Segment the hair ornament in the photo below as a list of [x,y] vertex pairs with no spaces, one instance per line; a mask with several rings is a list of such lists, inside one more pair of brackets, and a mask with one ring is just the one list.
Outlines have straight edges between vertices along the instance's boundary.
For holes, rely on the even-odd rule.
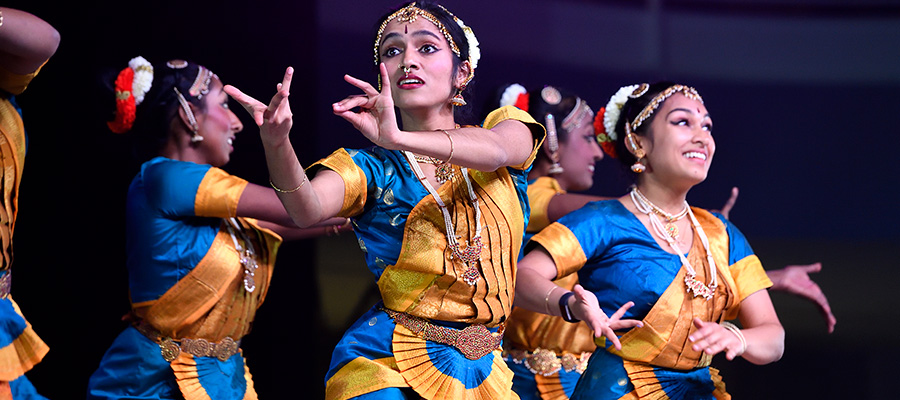
[[115,133],[120,134],[130,131],[134,123],[136,115],[136,106],[142,102],[145,95],[152,85],[153,77],[153,67],[147,60],[139,56],[130,60],[127,67],[120,71],[114,83],[116,102],[116,111],[114,120],[107,123],[110,130]]
[[552,86],[545,86],[541,92],[541,97],[544,102],[551,105],[555,105],[559,104],[562,99],[562,97],[560,93],[557,89]]
[[192,132],[191,142],[196,143],[202,141],[203,137],[199,135],[199,126],[197,122],[196,118],[188,102],[181,92],[179,91],[177,87],[173,87],[173,89],[179,102],[189,121],[189,127]]
[[209,92],[209,86],[213,77],[217,77],[218,76],[203,66],[198,65],[198,73],[192,85],[189,89],[189,95],[200,99]]
[[627,97],[634,99],[638,98],[644,94],[648,91],[650,87],[648,83],[642,83]]
[[152,86],[154,74],[154,70],[151,63],[141,56],[137,56],[129,61],[128,66],[134,71],[134,75],[132,83],[132,93],[135,99],[135,105],[140,105],[143,101],[146,94]]
[[614,158],[617,158],[614,142],[609,136],[604,125],[604,116],[606,108],[604,107],[599,109],[594,118],[593,122],[593,126],[596,133],[596,139],[602,150],[608,155]]
[[605,108],[603,119],[603,123],[604,131],[610,142],[615,142],[617,139],[617,135],[615,131],[615,127],[621,114],[621,111],[631,94],[633,94],[640,85],[629,85],[621,88],[611,97]]
[[508,85],[501,95],[499,103],[499,106],[514,106],[524,111],[528,111],[529,92],[520,84],[514,83],[515,84]]
[[550,152],[550,159],[552,163],[548,171],[549,174],[554,175],[562,173],[563,169],[559,163],[558,142],[558,136],[556,128],[555,118],[552,113],[547,113],[545,116],[545,124],[547,135],[547,141],[548,149]]
[[636,131],[644,121],[648,119],[659,106],[667,99],[676,93],[680,93],[689,99],[697,101],[703,104],[703,101],[696,89],[685,85],[677,84],[665,89],[654,97],[634,119],[630,127],[631,131]]
[[172,69],[182,69],[188,66],[188,62],[184,60],[171,60],[166,62],[166,66]]
[[[443,35],[447,41],[452,51],[455,55],[460,56],[460,51],[450,33],[442,23],[432,14],[416,6],[416,2],[413,2],[408,5],[396,11],[386,18],[379,27],[374,45],[374,55],[376,67],[380,62],[380,55],[379,50],[383,33],[385,28],[392,20],[396,19],[402,23],[412,23],[416,21],[419,16],[433,23]],[[475,65],[473,65],[471,76],[474,72]],[[461,23],[457,18],[457,23]],[[474,63],[477,64],[477,58]]]

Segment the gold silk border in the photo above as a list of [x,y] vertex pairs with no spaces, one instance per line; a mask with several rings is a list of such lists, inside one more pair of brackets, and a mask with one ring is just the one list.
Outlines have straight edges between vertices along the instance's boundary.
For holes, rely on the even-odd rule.
[[229,174],[219,168],[211,167],[202,180],[195,199],[195,215],[202,217],[209,217],[228,218],[237,216],[237,206],[240,198],[244,190],[248,184],[246,180]]
[[530,216],[526,231],[529,232],[538,232],[548,226],[551,222],[548,215],[549,205],[552,199],[557,195],[566,193],[566,191],[562,190],[557,180],[550,177],[540,177],[533,183],[529,185],[527,192],[529,204],[531,208]]
[[348,151],[342,148],[335,151],[327,157],[311,165],[307,170],[312,171],[318,167],[324,167],[332,170],[339,174],[344,182],[344,198],[341,209],[337,216],[344,217],[351,217],[360,214],[363,210],[365,205],[367,194],[367,179],[365,174],[354,162]]
[[534,377],[538,391],[542,400],[567,400],[570,398],[565,394],[565,389],[562,385],[559,378],[559,372],[546,377],[539,374],[535,374]]
[[541,245],[552,257],[557,269],[557,276],[565,276],[577,272],[587,261],[586,255],[577,238],[567,227],[557,222],[555,222],[547,227],[537,234],[533,236],[531,240]]
[[393,358],[370,360],[363,358],[357,358],[347,364],[326,382],[326,400],[343,400],[390,387],[405,387],[409,386],[400,374]]
[[[630,381],[635,388],[634,391],[619,399],[663,400],[669,399],[659,383],[651,366],[645,364],[632,362],[625,360],[623,364]],[[710,377],[714,384],[715,388],[712,394],[718,400],[731,400],[731,395],[726,392],[725,385],[716,368],[709,367]]]
[[[33,330],[31,324],[26,321],[26,327],[20,335],[10,344],[0,350],[0,381],[12,381],[23,375],[41,361],[48,352],[49,348],[37,335]],[[11,301],[16,313],[22,316],[21,310],[15,301],[10,296],[7,300]]]
[[276,253],[281,241],[279,236],[268,230],[256,226],[253,220],[238,219],[245,224],[245,230],[251,238],[256,238],[258,268],[255,273],[256,291],[248,294],[243,288],[243,271],[231,237],[224,228],[220,229],[207,253],[194,269],[172,287],[157,300],[133,305],[138,316],[148,322],[164,336],[175,337],[198,337],[217,342],[227,336],[237,340],[247,333],[257,308],[264,298],[270,281]]
[[[188,353],[183,352],[169,364],[172,369],[176,379],[179,389],[185,400],[213,400],[199,381],[199,376],[194,356]],[[244,360],[244,375],[247,385],[243,400],[258,400],[258,398],[249,369],[246,364],[246,360]]]
[[485,118],[483,126],[486,129],[491,129],[501,122],[511,119],[519,121],[526,124],[532,133],[533,139],[533,147],[530,155],[522,164],[509,167],[521,170],[528,168],[532,163],[545,136],[545,128],[540,124],[528,113],[513,106],[504,106],[493,111]]
[[[685,290],[684,281],[686,270],[682,267],[643,320],[645,326],[631,329],[621,337],[622,350],[606,349],[626,360],[645,363],[661,367],[684,370],[709,365],[710,357],[692,349],[688,336],[696,330],[691,320],[695,317],[705,321],[721,322],[730,310],[736,308],[737,303],[734,291],[734,281],[727,267],[728,255],[728,239],[724,224],[714,216],[702,210],[694,209],[694,213],[708,237],[711,252],[717,265],[718,279],[719,284],[714,297],[708,301],[701,297],[695,297]],[[708,282],[709,278],[705,251],[699,238],[695,232],[688,259],[697,272],[697,279],[703,282]],[[606,341],[598,340],[598,345],[603,345]]]
[[2,190],[2,207],[0,207],[0,246],[0,270],[7,269],[11,266],[13,258],[12,241],[18,206],[18,195],[26,149],[23,123],[18,113],[9,101],[0,100],[0,152],[3,156],[0,160],[0,190]]
[[467,389],[464,384],[454,377],[445,375],[439,371],[430,358],[427,341],[418,337],[408,329],[398,324],[395,329],[392,341],[392,345],[398,369],[409,386],[425,399],[506,399],[519,398],[511,390],[513,374],[504,361],[499,350],[495,350],[492,354],[493,359],[490,376],[476,388]]
[[[387,267],[378,282],[386,307],[428,319],[484,324],[495,327],[509,314],[514,293],[515,265],[518,250],[521,246],[524,218],[511,176],[504,167],[495,172],[470,171],[473,187],[479,199],[483,221],[482,241],[485,245],[480,263],[482,278],[472,287],[460,278],[466,266],[451,257],[446,241],[443,217],[433,198],[428,196],[418,203],[411,212],[404,228],[403,242],[397,264]],[[465,184],[459,179],[441,186],[437,191],[447,204],[458,236],[466,239],[475,236],[475,210],[469,202]]]

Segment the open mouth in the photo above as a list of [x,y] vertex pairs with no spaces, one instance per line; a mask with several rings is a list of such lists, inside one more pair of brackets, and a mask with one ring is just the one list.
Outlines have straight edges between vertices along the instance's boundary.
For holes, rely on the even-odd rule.
[[588,169],[590,172],[594,172],[595,170],[595,166],[593,165],[588,165]]
[[425,83],[420,79],[416,78],[415,78],[404,78],[399,81],[398,86],[411,85],[420,85]]
[[683,154],[684,157],[690,159],[699,159],[704,161],[707,159],[707,155],[705,153],[699,152],[687,152]]
[[234,139],[235,138],[228,138],[227,140],[226,138],[226,143],[229,145],[233,145]]

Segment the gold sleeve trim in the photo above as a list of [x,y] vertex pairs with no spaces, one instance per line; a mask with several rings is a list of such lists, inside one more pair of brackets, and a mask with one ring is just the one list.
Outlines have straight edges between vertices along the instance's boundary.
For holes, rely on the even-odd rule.
[[531,115],[524,111],[513,106],[505,106],[492,111],[485,119],[483,127],[486,129],[491,129],[501,122],[507,120],[511,119],[519,121],[523,123],[531,130],[533,139],[533,147],[530,156],[521,164],[509,167],[517,169],[524,170],[531,166],[545,136],[545,130],[544,126],[535,121]]
[[587,259],[585,254],[579,242],[573,233],[566,227],[559,223],[553,223],[544,229],[532,238],[532,241],[537,242],[547,250],[555,262],[557,270],[557,277],[568,275],[577,271],[586,263]]
[[228,218],[237,216],[237,206],[241,196],[248,183],[246,180],[229,174],[223,170],[213,167],[206,174],[202,180],[198,189],[195,201],[195,215],[205,217],[209,217]]
[[344,183],[344,198],[341,211],[336,215],[342,217],[351,217],[360,214],[363,210],[367,195],[367,179],[365,174],[356,164],[348,152],[343,148],[335,151],[327,157],[311,165],[307,171],[311,171],[317,168],[322,167],[332,170],[340,175]]

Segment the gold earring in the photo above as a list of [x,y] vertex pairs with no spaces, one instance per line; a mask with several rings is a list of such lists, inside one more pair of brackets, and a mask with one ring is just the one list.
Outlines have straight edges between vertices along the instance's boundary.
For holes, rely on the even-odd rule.
[[457,89],[457,91],[456,95],[451,98],[450,103],[454,106],[458,107],[465,106],[467,103],[463,97],[462,95],[462,91],[465,90],[465,85],[464,85]]

